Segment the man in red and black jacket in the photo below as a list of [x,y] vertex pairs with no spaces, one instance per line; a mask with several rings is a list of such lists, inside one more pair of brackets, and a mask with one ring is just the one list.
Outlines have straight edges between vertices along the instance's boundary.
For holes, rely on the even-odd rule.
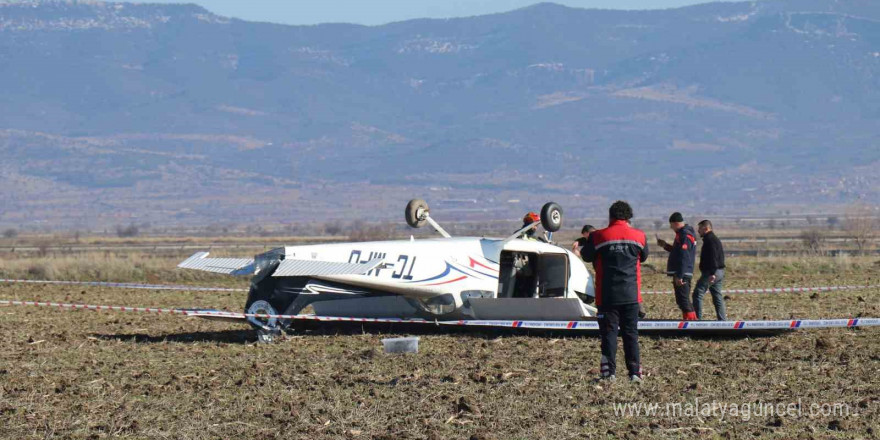
[[595,296],[601,340],[601,377],[605,379],[614,379],[616,371],[616,356],[618,328],[622,335],[626,364],[631,381],[641,382],[642,377],[638,339],[638,323],[641,298],[641,263],[647,260],[648,246],[644,232],[630,226],[628,222],[633,216],[632,209],[629,204],[623,201],[616,201],[609,209],[610,225],[606,228],[593,232],[581,252],[582,258],[588,262],[592,262],[595,270]]

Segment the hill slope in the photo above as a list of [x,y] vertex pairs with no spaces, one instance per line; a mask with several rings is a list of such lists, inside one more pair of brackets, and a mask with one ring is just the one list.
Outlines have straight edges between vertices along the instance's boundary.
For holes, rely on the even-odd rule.
[[600,212],[608,198],[625,197],[645,208],[732,211],[791,203],[840,204],[860,197],[878,199],[880,184],[875,171],[880,162],[880,5],[866,0],[715,3],[661,11],[615,11],[575,9],[546,3],[502,14],[447,20],[415,20],[374,27],[352,25],[286,26],[226,19],[194,5],[144,5],[73,2],[0,2],[0,184],[4,184],[2,224],[42,219],[53,224],[107,224],[134,216],[156,222],[270,220],[281,214],[288,220],[353,214],[367,218],[393,218],[406,199],[418,195],[436,200],[472,198],[494,210],[478,215],[509,216],[551,197],[563,202],[576,215]]

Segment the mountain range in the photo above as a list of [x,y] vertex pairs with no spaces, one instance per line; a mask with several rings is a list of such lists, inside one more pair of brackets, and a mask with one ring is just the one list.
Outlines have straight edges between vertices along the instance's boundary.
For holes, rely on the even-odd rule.
[[865,0],[767,0],[644,11],[587,10],[546,3],[504,13],[466,18],[413,20],[378,26],[339,24],[292,26],[231,20],[194,5],[137,4],[72,1],[0,1],[0,202],[0,224],[89,228],[131,222],[174,224],[297,222],[326,219],[398,220],[406,200],[421,196],[437,207],[437,215],[463,219],[512,218],[551,199],[561,203],[569,215],[598,217],[613,199],[630,199],[644,217],[677,210],[714,214],[813,210],[861,201],[880,202],[880,2]]

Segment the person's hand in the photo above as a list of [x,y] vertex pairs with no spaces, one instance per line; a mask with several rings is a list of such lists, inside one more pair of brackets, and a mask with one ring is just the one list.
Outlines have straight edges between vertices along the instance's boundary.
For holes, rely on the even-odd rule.
[[684,280],[681,278],[677,277],[673,277],[674,285],[677,287],[682,287],[684,284]]
[[665,239],[660,238],[660,234],[654,234],[655,237],[657,237],[657,246],[661,246],[665,248],[667,246],[669,246],[669,242],[668,244]]
[[710,284],[714,284],[716,281],[716,277],[714,274],[709,277],[709,282]]

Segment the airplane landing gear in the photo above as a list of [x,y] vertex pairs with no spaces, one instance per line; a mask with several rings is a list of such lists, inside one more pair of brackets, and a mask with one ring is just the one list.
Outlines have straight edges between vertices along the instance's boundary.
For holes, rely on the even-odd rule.
[[275,338],[281,335],[281,328],[274,328],[272,329],[257,329],[257,343],[263,344],[268,343],[274,342]]
[[[257,343],[269,343],[273,342],[276,336],[280,336],[281,332],[281,328],[277,318],[273,317],[268,317],[268,315],[278,315],[277,311],[267,301],[259,300],[252,303],[245,313],[258,316],[248,316],[248,321],[257,328]],[[259,315],[267,315],[265,317]]]

